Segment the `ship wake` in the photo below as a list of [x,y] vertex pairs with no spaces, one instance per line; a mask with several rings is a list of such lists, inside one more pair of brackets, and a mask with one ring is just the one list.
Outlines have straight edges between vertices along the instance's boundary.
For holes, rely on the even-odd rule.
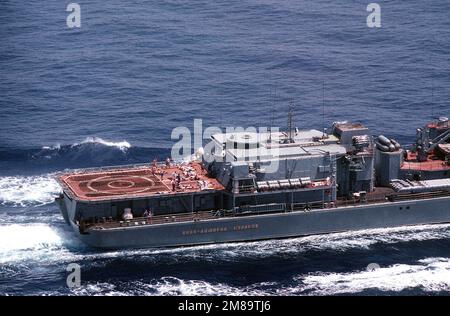
[[77,295],[156,295],[160,296],[171,295],[194,296],[213,295],[232,295],[236,296],[259,295],[333,295],[361,293],[376,293],[380,295],[387,295],[415,289],[420,289],[426,292],[448,293],[450,289],[450,258],[439,258],[424,258],[412,264],[396,264],[371,271],[364,270],[345,273],[338,273],[320,272],[312,274],[298,275],[284,282],[258,282],[241,286],[234,285],[214,281],[185,279],[176,277],[163,277],[146,281],[140,280],[128,282],[115,282],[114,284],[106,282],[89,282],[71,293]]
[[[375,229],[320,235],[315,235],[297,238],[240,243],[234,243],[193,247],[187,248],[186,254],[192,253],[193,254],[204,253],[203,259],[217,260],[216,254],[223,260],[236,260],[241,257],[248,258],[261,258],[279,255],[285,255],[309,252],[312,251],[323,251],[344,252],[351,249],[358,249],[369,250],[374,246],[380,244],[395,244],[407,242],[448,239],[450,238],[450,224],[440,224],[438,225],[424,225],[390,228]],[[213,252],[210,250],[217,250]]]
[[0,177],[0,204],[4,205],[21,206],[35,206],[47,204],[53,202],[55,197],[60,191],[60,187],[51,173],[46,175],[30,176],[12,176]]
[[38,251],[50,251],[61,248],[63,245],[63,241],[56,231],[48,225],[44,224],[30,224],[26,225],[20,224],[14,224],[10,225],[4,225],[0,226],[0,264],[11,262],[16,260],[24,255],[28,258],[29,253],[33,253],[33,257]]
[[[80,263],[88,275],[96,275],[99,268],[112,264],[117,260],[123,265],[125,260],[128,267],[146,267],[147,274],[130,275],[128,281],[110,280],[115,276],[110,274],[90,280],[85,278],[81,288],[73,289],[69,294],[80,295],[272,295],[326,295],[363,293],[391,294],[418,288],[427,292],[450,292],[450,258],[429,255],[429,258],[420,257],[401,263],[392,262],[372,271],[368,271],[365,264],[359,262],[348,272],[328,271],[327,266],[315,266],[315,260],[323,260],[340,255],[342,260],[352,260],[352,256],[346,258],[346,251],[362,250],[361,254],[367,254],[365,261],[370,257],[379,245],[395,245],[394,250],[400,243],[433,240],[447,240],[450,236],[450,225],[432,225],[342,233],[291,239],[201,246],[184,248],[131,250],[100,252],[88,249],[67,230],[42,223],[32,224],[10,224],[0,226],[0,270],[3,275],[24,275],[31,265],[39,264],[42,268],[64,270],[68,263]],[[283,271],[286,276],[275,279],[260,280],[242,284],[242,276],[240,272],[224,269],[228,275],[225,280],[216,275],[212,274],[190,278],[183,275],[173,275],[173,270],[182,271],[186,265],[194,264],[208,269],[219,264],[226,268],[229,264],[246,266],[260,262],[281,262],[288,263]],[[303,268],[304,257],[314,261],[308,270]],[[68,288],[58,289],[56,294],[67,294]]]
[[345,273],[316,273],[304,276],[300,275],[294,279],[300,283],[299,292],[309,292],[316,295],[323,295],[346,294],[358,293],[369,290],[377,290],[383,292],[397,292],[419,288],[424,291],[429,292],[450,292],[450,258],[440,258],[428,258],[419,260],[414,264],[396,264],[386,267],[381,267],[372,271],[364,270]]

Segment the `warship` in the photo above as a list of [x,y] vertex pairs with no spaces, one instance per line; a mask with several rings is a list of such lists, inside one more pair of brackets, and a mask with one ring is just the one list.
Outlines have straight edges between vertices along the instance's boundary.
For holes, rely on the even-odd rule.
[[212,135],[208,144],[214,149],[189,162],[174,162],[169,159],[162,163],[155,161],[145,164],[75,170],[56,175],[62,191],[56,199],[64,218],[83,242],[95,248],[108,249],[185,246],[229,242],[237,242],[296,237],[317,234],[412,225],[450,223],[450,124],[448,118],[441,117],[416,130],[415,143],[407,148],[395,140],[384,136],[373,136],[362,123],[333,122],[330,132],[315,130],[300,130],[289,125],[287,131],[249,132],[223,132]]

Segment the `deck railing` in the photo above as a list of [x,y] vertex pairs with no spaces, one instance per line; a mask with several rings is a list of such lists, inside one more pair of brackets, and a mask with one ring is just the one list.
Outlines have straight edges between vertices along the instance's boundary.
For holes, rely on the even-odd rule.
[[102,229],[127,227],[182,222],[194,222],[198,221],[222,218],[228,218],[273,213],[296,212],[306,212],[320,209],[338,207],[357,206],[367,204],[374,204],[384,202],[393,202],[425,199],[450,196],[450,190],[446,191],[440,191],[421,193],[382,195],[368,196],[363,200],[338,200],[335,202],[327,202],[319,201],[304,203],[294,203],[290,204],[282,203],[277,203],[261,205],[245,206],[238,207],[233,210],[222,210],[202,211],[191,213],[182,213],[152,216],[148,217],[138,217],[128,220],[115,220],[111,218],[97,218],[90,222],[83,222],[83,229],[91,228],[92,229]]

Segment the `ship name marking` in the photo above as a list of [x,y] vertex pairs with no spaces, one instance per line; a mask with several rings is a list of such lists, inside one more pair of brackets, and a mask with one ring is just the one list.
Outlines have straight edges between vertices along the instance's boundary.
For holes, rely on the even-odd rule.
[[236,225],[234,226],[230,229],[227,227],[220,227],[204,228],[200,229],[184,230],[182,231],[182,235],[190,235],[205,234],[221,232],[226,232],[230,230],[234,231],[240,231],[252,229],[257,229],[259,228],[259,224],[248,224],[244,225]]

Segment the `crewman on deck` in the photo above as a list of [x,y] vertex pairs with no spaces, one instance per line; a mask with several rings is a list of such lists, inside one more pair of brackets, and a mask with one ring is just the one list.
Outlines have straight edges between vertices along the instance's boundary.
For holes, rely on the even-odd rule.
[[166,161],[166,167],[169,168],[170,168],[171,164],[170,158],[167,158]]
[[152,224],[152,220],[153,214],[152,210],[149,208],[147,214],[147,220],[149,224]]

